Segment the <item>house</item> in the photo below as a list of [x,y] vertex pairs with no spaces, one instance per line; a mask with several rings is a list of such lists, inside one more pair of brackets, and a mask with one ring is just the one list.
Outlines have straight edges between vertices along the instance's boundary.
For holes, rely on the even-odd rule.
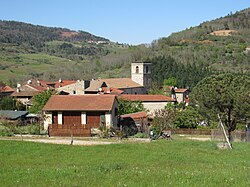
[[84,91],[85,94],[98,94],[102,89],[103,88],[107,88],[107,84],[102,80],[99,79],[95,80],[94,79],[90,81],[89,86],[90,87],[87,87]]
[[19,120],[24,123],[26,116],[28,113],[28,111],[21,111],[5,110],[0,110],[0,119],[3,120],[13,121],[11,122]]
[[32,80],[28,80],[26,84],[23,85],[17,84],[17,86],[16,90],[10,95],[15,98],[23,104],[27,106],[30,106],[31,104],[31,98],[36,95],[44,91],[48,90],[48,87],[46,86],[41,85],[40,82],[33,82]]
[[129,94],[127,95],[124,94],[119,96],[119,98],[120,98],[131,101],[142,101],[142,103],[144,107],[150,115],[154,115],[155,110],[164,109],[167,104],[171,103],[175,103],[176,101],[176,100],[170,97],[162,95],[132,95],[134,94],[129,95]]
[[120,116],[120,124],[123,126],[127,124],[125,123],[135,123],[136,127],[138,128],[138,132],[144,132],[148,131],[149,126],[147,113],[143,111],[139,112],[129,114],[125,114]]
[[100,79],[101,81],[106,83],[107,87],[111,88],[115,88],[123,91],[123,94],[145,94],[146,92],[146,91],[143,85],[141,85],[136,82],[135,82],[130,78],[111,78],[109,79]]
[[56,95],[52,96],[46,104],[43,109],[45,118],[44,119],[44,129],[48,129],[49,134],[53,136],[70,136],[72,132],[76,136],[91,136],[91,130],[99,128],[100,126],[113,127],[117,127],[118,119],[118,103],[115,95],[96,95],[92,94],[90,95]]
[[174,91],[175,97],[178,103],[182,103],[187,104],[189,103],[189,90],[187,89],[179,88],[175,88]]
[[15,98],[23,104],[27,106],[30,106],[32,103],[32,97],[42,92],[49,90],[53,90],[61,88],[61,87],[66,89],[65,87],[72,84],[76,83],[77,81],[68,80],[64,80],[60,79],[59,80],[54,82],[41,80],[39,79],[31,79],[22,85],[17,83],[17,87],[16,90],[10,95]]
[[6,96],[10,96],[15,90],[9,86],[5,85],[5,84],[0,82],[0,99]]
[[64,92],[65,94],[72,95],[81,95],[85,94],[85,90],[88,86],[89,88],[90,81],[80,80],[76,80],[78,81],[67,81],[67,83],[66,85],[64,81],[64,84],[55,84],[56,90],[56,91],[60,93]]

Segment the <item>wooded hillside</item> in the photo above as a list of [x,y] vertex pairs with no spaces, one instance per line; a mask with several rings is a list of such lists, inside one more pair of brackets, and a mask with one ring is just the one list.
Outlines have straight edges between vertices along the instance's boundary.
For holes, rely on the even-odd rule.
[[148,60],[153,62],[153,80],[156,84],[161,85],[164,79],[172,77],[176,78],[179,87],[193,87],[203,78],[209,75],[224,72],[232,72],[250,74],[250,9],[246,9],[234,14],[230,13],[226,16],[215,20],[202,23],[198,26],[189,28],[183,31],[175,33],[169,36],[153,41],[150,46],[142,45],[134,46],[123,44],[114,43],[102,37],[95,36],[89,33],[82,31],[73,31],[68,29],[47,27],[12,21],[0,21],[0,79],[8,83],[12,83],[32,77],[54,80],[59,78],[66,79],[88,79],[100,77],[130,77],[130,62],[137,60]]

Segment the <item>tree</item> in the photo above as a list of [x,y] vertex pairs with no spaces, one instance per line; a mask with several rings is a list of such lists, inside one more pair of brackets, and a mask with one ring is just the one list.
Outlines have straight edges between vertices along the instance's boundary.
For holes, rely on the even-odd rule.
[[171,77],[167,79],[166,78],[163,82],[163,85],[168,86],[177,86],[177,79],[175,77]]
[[29,112],[33,113],[37,113],[41,112],[42,109],[49,99],[54,92],[50,90],[46,91],[40,93],[32,98],[32,105],[29,110]]
[[25,110],[25,106],[20,102],[15,99],[14,99],[11,97],[7,96],[7,97],[2,98],[2,100],[0,100],[0,110]]
[[184,128],[197,128],[198,125],[202,118],[202,117],[194,107],[188,106],[187,108],[179,112],[178,113],[174,121],[175,127]]
[[153,124],[152,128],[154,132],[157,136],[158,138],[161,135],[162,131],[166,129],[170,129],[174,128],[173,123],[174,118],[176,113],[174,109],[167,109],[169,110],[163,109],[157,109],[159,110],[155,110],[154,115]]
[[119,99],[118,103],[118,107],[119,115],[127,114],[132,113],[143,111],[145,111],[145,110],[141,101],[130,101],[123,99]]
[[206,116],[207,118],[215,120],[218,114],[220,115],[223,122],[226,125],[230,141],[231,139],[231,132],[235,130],[237,122],[242,121],[246,121],[250,116],[250,77],[245,75],[225,74],[219,75],[208,77],[199,82],[193,90],[191,94],[191,101],[198,106],[202,114]]

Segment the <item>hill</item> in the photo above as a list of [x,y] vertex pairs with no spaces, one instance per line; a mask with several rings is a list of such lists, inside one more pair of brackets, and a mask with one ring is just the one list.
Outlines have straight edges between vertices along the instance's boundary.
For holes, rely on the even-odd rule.
[[[180,32],[174,33],[168,37],[162,38],[153,42],[151,48],[156,56],[168,56],[177,64],[183,64],[187,69],[187,66],[202,67],[201,71],[205,69],[210,73],[231,72],[250,73],[250,54],[247,47],[250,46],[250,8],[249,8],[234,14],[231,13],[224,17],[202,23],[198,26],[189,28]],[[159,82],[171,76],[183,79],[182,86],[190,86],[190,83],[185,83],[184,79],[191,79],[197,74],[194,72],[185,74],[174,74],[170,72],[170,74],[156,75],[158,76],[153,78]],[[165,59],[161,62],[157,62],[157,67],[162,67],[169,63]],[[163,71],[162,68],[158,69],[155,69],[155,72]],[[204,77],[202,76],[198,78],[196,82],[191,83],[193,85],[200,79]],[[190,68],[191,72],[192,68]]]
[[28,79],[32,77],[53,80],[60,78],[65,79],[88,79],[100,77],[104,78],[111,77],[126,77],[130,76],[130,62],[137,60],[148,60],[153,62],[153,83],[161,86],[164,80],[172,77],[177,78],[177,87],[194,87],[202,78],[215,73],[228,72],[243,73],[250,74],[250,9],[246,9],[233,14],[231,13],[224,17],[202,23],[197,26],[189,28],[180,32],[174,33],[168,37],[161,38],[152,42],[151,46],[145,45],[131,46],[131,45],[115,43],[107,39],[82,31],[75,31],[64,28],[47,27],[12,21],[0,21],[0,80],[15,86],[16,82]]
[[120,44],[112,42],[105,38],[93,35],[87,32],[81,31],[74,31],[64,28],[47,27],[19,22],[13,21],[0,21],[0,80],[10,84],[14,84],[18,81],[25,80],[30,77],[36,77],[53,80],[60,78],[67,79],[87,79],[97,77],[101,75],[104,77],[127,76],[128,71],[124,71],[123,69],[130,61],[132,53],[129,52],[129,46],[124,44]]

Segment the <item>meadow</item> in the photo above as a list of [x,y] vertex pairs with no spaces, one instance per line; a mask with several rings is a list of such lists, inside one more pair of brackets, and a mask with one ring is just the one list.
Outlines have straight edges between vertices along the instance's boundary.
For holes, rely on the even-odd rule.
[[0,140],[0,186],[248,186],[250,183],[249,173],[250,167],[250,143],[234,143],[234,150],[219,150],[216,146],[216,142],[205,142],[186,140],[177,140],[169,141],[163,140],[146,143],[132,143],[92,146],[81,146],[57,145],[27,142]]

